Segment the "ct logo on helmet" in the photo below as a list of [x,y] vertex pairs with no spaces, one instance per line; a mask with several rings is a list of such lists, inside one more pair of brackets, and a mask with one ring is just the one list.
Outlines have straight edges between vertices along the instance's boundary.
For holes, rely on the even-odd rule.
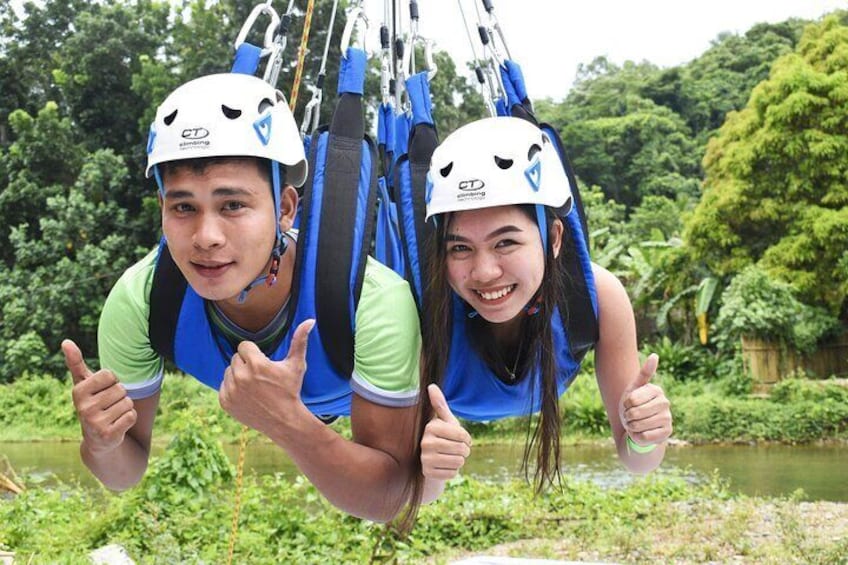
[[182,138],[190,140],[197,140],[206,138],[210,133],[206,128],[200,127],[196,127],[194,128],[187,128],[182,131],[181,136]]
[[470,179],[466,180],[463,180],[458,183],[458,189],[464,191],[476,191],[480,190],[485,187],[485,182],[479,179]]

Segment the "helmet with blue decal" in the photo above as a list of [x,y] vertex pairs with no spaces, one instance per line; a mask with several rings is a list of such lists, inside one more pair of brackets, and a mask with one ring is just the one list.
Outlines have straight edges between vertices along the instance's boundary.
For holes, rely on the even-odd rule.
[[154,173],[156,165],[170,161],[214,157],[256,157],[278,162],[286,167],[286,182],[295,186],[301,186],[307,177],[307,164],[298,128],[283,95],[260,78],[245,74],[225,73],[205,76],[190,81],[175,89],[159,106],[149,134],[147,150],[148,158],[146,173],[149,178]]
[[[145,175],[154,177],[164,199],[165,189],[158,165],[165,163],[204,158],[249,157],[267,159],[271,164],[271,189],[276,217],[280,217],[282,184],[280,165],[285,166],[285,183],[300,187],[306,180],[308,168],[299,131],[283,94],[258,77],[239,73],[227,73],[204,76],[190,81],[177,88],[158,107],[155,119],[150,129],[147,146],[148,161]],[[281,258],[287,247],[285,238],[277,224],[270,270],[267,275],[260,275],[242,291],[238,301],[243,302],[249,290],[264,279],[270,286],[275,283]]]
[[493,117],[472,122],[456,130],[438,146],[432,156],[428,179],[426,219],[438,214],[506,205],[529,204],[562,208],[559,215],[565,215],[571,207],[572,190],[555,146],[544,132],[527,120],[511,117]]

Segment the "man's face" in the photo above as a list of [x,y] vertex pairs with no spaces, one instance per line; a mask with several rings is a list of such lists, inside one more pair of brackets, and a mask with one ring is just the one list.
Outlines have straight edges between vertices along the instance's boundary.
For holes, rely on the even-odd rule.
[[235,297],[258,276],[267,270],[275,238],[275,213],[270,184],[259,172],[256,163],[249,161],[234,161],[212,164],[199,174],[186,167],[174,169],[163,177],[165,191],[162,207],[163,230],[172,257],[192,288],[205,299],[219,301]]

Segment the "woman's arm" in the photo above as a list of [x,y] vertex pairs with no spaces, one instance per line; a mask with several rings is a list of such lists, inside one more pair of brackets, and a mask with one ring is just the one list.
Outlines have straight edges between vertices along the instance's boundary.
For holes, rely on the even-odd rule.
[[[660,387],[649,382],[656,368],[656,356],[651,356],[641,369],[638,354],[634,314],[628,295],[620,282],[613,274],[599,266],[593,265],[598,298],[599,320],[599,336],[595,356],[596,376],[620,460],[631,472],[646,473],[656,468],[662,462],[665,451],[665,441],[672,433],[672,418],[668,399]],[[657,446],[652,450],[643,454],[638,446]],[[627,440],[628,434],[637,447],[633,449]]]

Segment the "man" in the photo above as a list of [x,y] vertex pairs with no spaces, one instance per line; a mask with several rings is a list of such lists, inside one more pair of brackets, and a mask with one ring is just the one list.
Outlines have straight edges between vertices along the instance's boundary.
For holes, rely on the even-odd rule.
[[[112,290],[103,309],[98,332],[101,371],[88,370],[77,346],[67,339],[61,346],[74,381],[73,398],[82,426],[81,456],[86,465],[106,486],[120,491],[137,484],[146,470],[163,369],[163,351],[181,369],[219,391],[220,405],[236,419],[264,434],[280,446],[333,505],[353,515],[383,522],[394,517],[403,504],[407,482],[414,468],[414,416],[417,393],[420,341],[416,308],[406,281],[369,258],[356,315],[353,375],[338,374],[325,353],[315,322],[313,255],[292,229],[299,199],[294,187],[305,182],[307,165],[297,127],[282,95],[258,78],[237,73],[201,77],[177,88],[160,106],[148,142],[148,174],[158,181],[162,214],[163,245],[126,271]],[[344,439],[315,416],[349,414],[353,440]]]

